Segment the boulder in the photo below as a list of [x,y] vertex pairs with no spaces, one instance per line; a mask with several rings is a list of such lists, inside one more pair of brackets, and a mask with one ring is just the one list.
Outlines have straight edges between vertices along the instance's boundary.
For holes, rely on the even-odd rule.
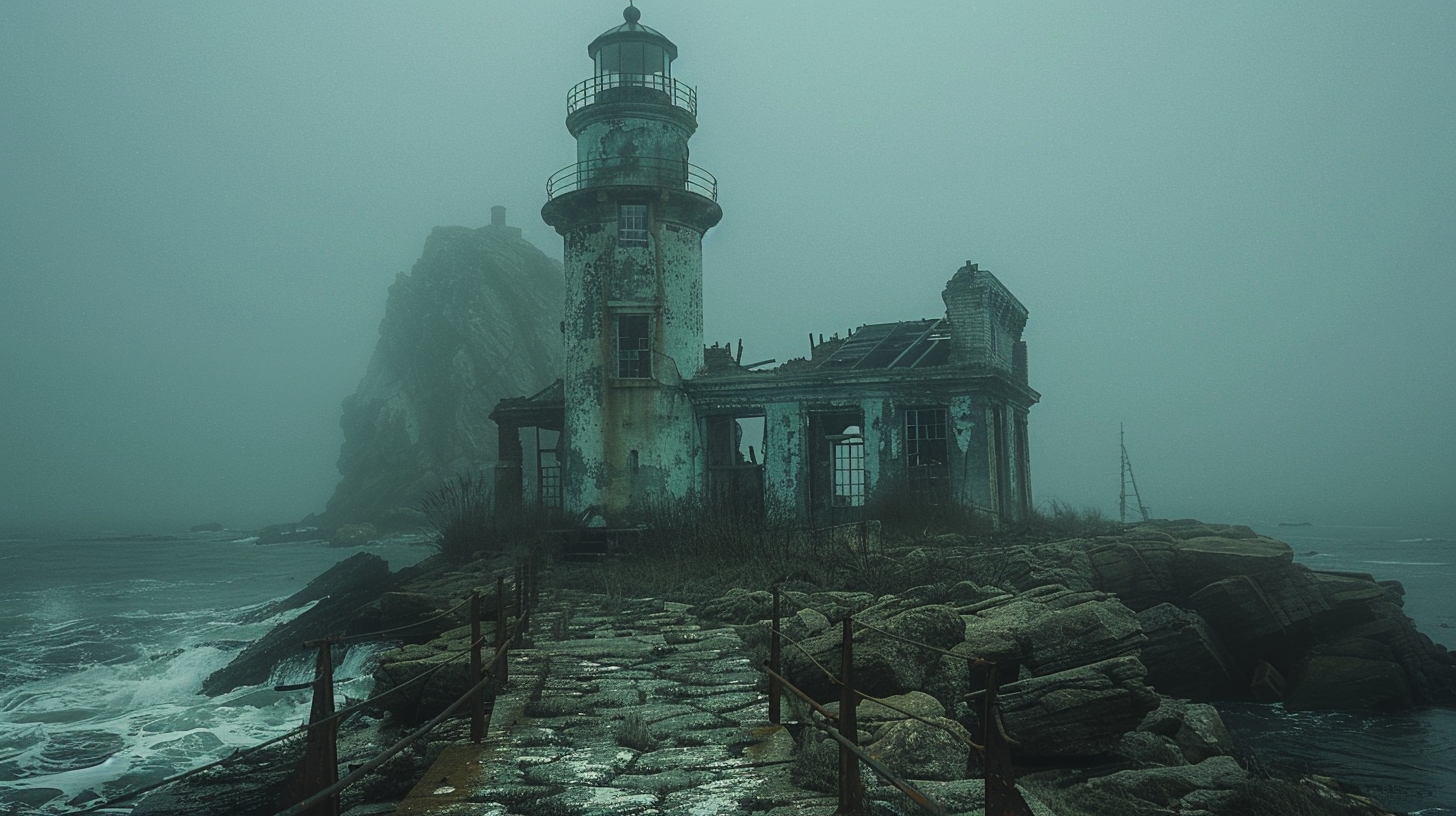
[[893,772],[902,778],[936,780],[952,780],[965,778],[970,749],[969,745],[970,735],[958,722],[942,717],[934,717],[929,723],[911,719],[904,719],[891,723],[878,731],[875,740],[866,746],[866,750],[881,761]]
[[1234,742],[1218,712],[1213,706],[1205,704],[1191,704],[1184,709],[1181,724],[1172,737],[1188,764],[1197,764],[1211,757],[1234,754]]
[[1001,662],[1022,664],[1035,674],[1047,674],[1112,657],[1137,654],[1146,641],[1135,614],[1117,599],[1101,592],[1076,592],[1060,586],[1042,586],[1009,598],[1005,602],[965,616],[964,650],[967,654]]
[[1161,693],[1201,700],[1221,699],[1234,691],[1239,676],[1233,659],[1216,639],[1209,627],[1197,613],[1181,609],[1169,603],[1162,603],[1137,613],[1137,619],[1148,641],[1141,651],[1141,660],[1148,669],[1148,682]]
[[1122,656],[1044,676],[1028,678],[1009,685],[999,698],[1003,721],[1010,736],[1019,742],[1016,753],[1022,758],[1085,756],[1103,754],[1113,749],[1124,734],[1137,728],[1146,714],[1159,706],[1159,696],[1143,682],[1147,670],[1135,657]]
[[[884,619],[873,618],[873,625],[897,637],[891,637],[869,629],[857,630],[854,643],[854,686],[866,694],[877,697],[893,696],[921,688],[928,677],[938,669],[942,654],[933,649],[948,650],[960,644],[966,626],[953,607],[930,605],[913,608]],[[838,699],[839,687],[824,675],[825,668],[837,675],[840,671],[842,634],[839,627],[831,626],[826,632],[802,641],[803,648],[789,648],[784,651],[784,666],[789,677],[806,693],[822,701]],[[934,648],[925,648],[905,642],[907,640]]]
[[[746,624],[772,617],[772,593],[766,590],[751,590],[735,587],[719,597],[708,601],[699,606],[697,610],[698,614],[708,619],[733,624]],[[782,609],[786,614],[788,609]]]
[[1334,649],[1314,654],[1308,659],[1300,676],[1285,701],[1286,708],[1293,710],[1337,710],[1402,708],[1411,705],[1412,697],[1410,686],[1403,668],[1393,661],[1369,654],[1357,654],[1358,649],[1350,649],[1343,654],[1337,643]]
[[1155,767],[1120,771],[1090,780],[1088,786],[1094,790],[1162,809],[1157,811],[1140,808],[1128,812],[1161,812],[1172,813],[1205,812],[1205,806],[1197,809],[1183,807],[1185,797],[1196,796],[1200,804],[1209,804],[1230,796],[1251,778],[1232,757],[1218,756],[1196,764],[1170,767]]
[[[210,675],[202,684],[201,692],[212,697],[241,686],[265,683],[280,660],[299,654],[305,641],[340,635],[361,634],[381,629],[377,598],[390,586],[391,578],[387,563],[373,554],[359,553],[334,566],[315,582],[329,590],[328,594],[299,616],[275,628],[262,638],[251,644],[226,666]],[[299,598],[317,595],[318,587],[307,588],[279,605],[278,609],[287,609]]]
[[[421,674],[433,672],[430,677],[380,700],[378,706],[407,722],[419,722],[434,716],[454,702],[473,685],[468,654],[462,657],[470,649],[470,626],[463,626],[450,630],[426,644],[406,646],[381,654],[373,675],[375,682],[373,696],[377,697],[397,687],[404,686]],[[483,660],[490,657],[489,644],[493,643],[494,621],[483,624],[482,635],[487,646],[483,651]]]

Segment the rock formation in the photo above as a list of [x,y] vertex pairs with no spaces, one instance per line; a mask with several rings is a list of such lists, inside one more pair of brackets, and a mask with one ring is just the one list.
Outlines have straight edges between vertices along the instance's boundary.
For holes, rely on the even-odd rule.
[[338,464],[342,477],[323,517],[329,523],[372,522],[390,524],[397,508],[416,509],[422,496],[456,474],[492,467],[497,454],[497,431],[488,416],[500,398],[536,392],[559,375],[562,357],[561,321],[564,296],[563,267],[520,236],[520,229],[504,225],[504,208],[493,208],[492,223],[482,228],[438,227],[431,233],[410,275],[400,274],[391,287],[376,349],[357,391],[344,401],[341,425],[345,433]]

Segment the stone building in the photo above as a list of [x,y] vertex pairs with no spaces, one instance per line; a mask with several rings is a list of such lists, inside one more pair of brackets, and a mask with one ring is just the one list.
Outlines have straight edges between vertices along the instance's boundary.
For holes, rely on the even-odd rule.
[[845,337],[811,342],[811,354],[769,370],[743,361],[728,348],[703,344],[702,238],[721,218],[715,177],[689,161],[689,140],[696,129],[697,93],[671,73],[678,48],[628,7],[624,21],[588,45],[595,72],[568,92],[566,125],[578,143],[576,161],[551,177],[542,217],[563,236],[566,281],[563,378],[534,396],[502,400],[490,417],[499,425],[498,501],[533,502],[616,523],[665,500],[697,499],[755,509],[780,507],[823,525],[855,520],[876,495],[897,490],[929,502],[963,504],[1003,522],[1023,518],[1031,509],[1027,414],[1040,396],[1028,386],[1026,348],[1021,336],[1028,311],[990,272],[968,262],[946,284],[944,317],[862,326]]

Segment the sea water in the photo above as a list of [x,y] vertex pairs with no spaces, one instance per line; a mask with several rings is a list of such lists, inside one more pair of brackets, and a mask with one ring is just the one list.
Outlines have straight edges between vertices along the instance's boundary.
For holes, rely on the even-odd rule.
[[[1279,705],[1222,704],[1218,707],[1235,738],[1263,764],[1332,776],[1353,783],[1391,808],[1425,816],[1456,816],[1456,710],[1434,708],[1392,713],[1320,712],[1288,712]],[[1399,580],[1406,590],[1404,608],[1420,631],[1449,650],[1456,642],[1456,538],[1450,530],[1400,526],[1282,526],[1276,523],[1251,523],[1256,531],[1291,544],[1297,561],[1313,569],[1367,573],[1379,580]]]
[[[247,623],[247,615],[303,588],[312,578],[358,550],[333,548],[321,542],[260,545],[242,533],[185,534],[174,540],[80,540],[45,537],[0,539],[0,813],[55,813],[143,786],[284,733],[307,720],[310,692],[273,692],[273,685],[311,680],[312,656],[303,653],[277,667],[268,683],[209,698],[199,693],[203,679],[232,660],[248,643],[304,610]],[[369,661],[378,646],[351,647],[336,668],[339,695],[359,698],[369,694]],[[429,546],[403,541],[365,546],[399,569],[430,555]]]

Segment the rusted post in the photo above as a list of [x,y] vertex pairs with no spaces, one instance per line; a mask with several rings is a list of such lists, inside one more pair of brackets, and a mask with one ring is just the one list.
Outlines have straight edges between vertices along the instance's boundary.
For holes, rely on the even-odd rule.
[[770,724],[777,725],[781,723],[781,686],[777,676],[782,672],[781,661],[780,626],[781,622],[780,589],[776,584],[772,590],[773,596],[769,667],[773,673],[768,678],[768,716]]
[[[504,576],[498,576],[496,591],[496,619],[495,648],[493,654],[500,654],[506,642],[506,627],[507,621],[505,603]],[[495,685],[497,689],[503,689],[508,681],[508,660],[503,656],[492,665],[492,670],[498,680]]]
[[516,621],[516,626],[511,640],[512,646],[521,646],[521,622],[524,616],[523,574],[524,570],[521,563],[517,563],[514,568],[513,592],[514,596],[514,617]]
[[985,752],[985,778],[986,816],[1033,816],[1029,807],[1015,785],[1015,773],[1011,758],[1011,745],[1001,728],[996,698],[999,681],[997,664],[993,663],[988,667],[986,691],[983,712],[983,724]]
[[[470,676],[472,685],[478,685],[483,676],[481,632],[480,620],[481,610],[479,590],[474,590],[471,595],[470,604],[471,638],[471,665]],[[484,699],[484,690],[482,686],[476,690],[472,696],[471,727],[471,739],[474,744],[479,744],[485,736]]]
[[[838,730],[851,744],[858,745],[856,714],[858,695],[854,687],[852,644],[852,617],[846,616],[843,621],[841,656],[841,696],[839,714]],[[863,810],[862,793],[858,756],[845,745],[841,745],[839,753],[839,800],[837,812],[841,816],[862,816]]]
[[[334,687],[332,656],[332,638],[305,642],[304,648],[318,648],[310,723],[305,751],[299,770],[284,796],[283,804],[290,805],[303,801],[315,793],[322,791],[337,782],[337,749],[336,742],[337,720],[333,719],[334,709]],[[310,811],[318,816],[337,816],[340,812],[338,796],[328,798]]]

